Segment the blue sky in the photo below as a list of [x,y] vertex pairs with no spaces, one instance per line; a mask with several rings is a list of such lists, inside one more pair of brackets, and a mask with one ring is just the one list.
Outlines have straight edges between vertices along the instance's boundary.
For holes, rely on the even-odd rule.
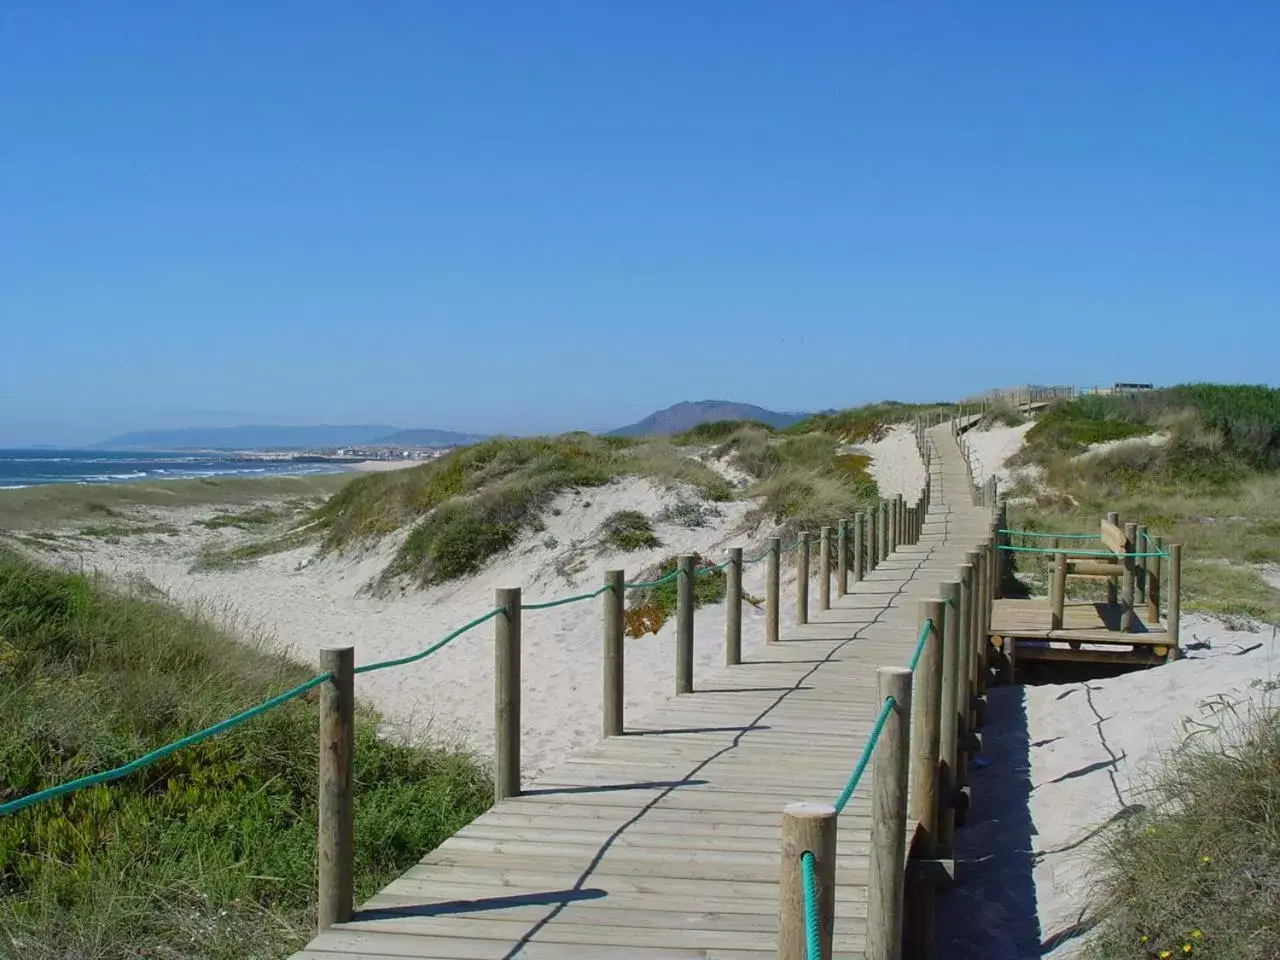
[[371,422],[517,432],[616,426],[680,399],[731,398],[794,411],[878,400],[940,398],[1017,382],[1280,380],[1280,3],[1258,2],[757,2],[753,0],[305,3],[14,3],[0,7],[0,445],[87,442],[124,429],[223,422]]

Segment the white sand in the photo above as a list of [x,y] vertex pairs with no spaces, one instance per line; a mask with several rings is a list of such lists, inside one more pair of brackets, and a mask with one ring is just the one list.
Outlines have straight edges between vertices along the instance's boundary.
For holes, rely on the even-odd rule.
[[[225,612],[242,629],[253,629],[305,661],[313,663],[321,646],[354,644],[357,664],[408,655],[428,646],[453,629],[492,608],[497,587],[520,586],[528,603],[595,590],[608,569],[623,568],[632,581],[667,556],[694,551],[718,563],[729,546],[743,545],[748,559],[762,553],[772,528],[744,532],[747,515],[756,504],[748,500],[703,505],[721,514],[693,529],[655,520],[664,506],[683,500],[702,503],[692,488],[672,490],[639,478],[559,496],[544,518],[545,530],[524,535],[517,544],[470,578],[423,590],[407,589],[394,597],[375,597],[365,588],[388,564],[402,538],[395,536],[356,556],[316,558],[311,547],[265,558],[246,568],[192,574],[189,567],[202,544],[234,545],[247,535],[233,529],[210,531],[191,525],[198,511],[173,522],[185,532],[179,537],[125,538],[117,543],[81,540],[83,554],[66,556],[66,562],[100,568],[114,577],[142,576],[180,602]],[[523,624],[523,767],[527,776],[541,771],[597,737],[601,722],[601,600],[592,600],[543,611],[526,611]],[[486,623],[422,662],[358,676],[357,694],[379,708],[392,728],[465,744],[483,754],[491,753],[493,721],[492,626]],[[674,622],[669,621],[658,634],[626,641],[626,709],[632,716],[652,709],[674,689]],[[916,494],[925,476],[909,429],[873,446],[873,470],[885,493]],[[624,508],[649,515],[663,546],[633,553],[620,553],[599,543],[605,518]],[[696,611],[695,670],[723,659],[724,612],[720,605]],[[744,612],[744,649],[749,652],[763,644],[763,610],[748,606]],[[765,565],[759,562],[743,572],[746,595],[763,598]],[[746,480],[732,465],[708,459],[708,463],[738,486]],[[794,569],[784,566],[784,596],[794,589]],[[783,628],[793,619],[792,604],[782,604]]]
[[1257,633],[1228,630],[1216,621],[1190,614],[1182,619],[1187,658],[1176,663],[1112,678],[1072,684],[990,688],[982,767],[971,771],[975,807],[969,825],[957,833],[957,852],[965,885],[940,899],[939,930],[952,934],[947,956],[1009,959],[1043,955],[1060,959],[1082,956],[1088,932],[1077,927],[1097,903],[1091,898],[1097,871],[1095,856],[1108,824],[1130,805],[1143,803],[1143,784],[1161,755],[1198,730],[1207,735],[1214,726],[1244,713],[1265,695],[1261,682],[1276,676],[1280,646],[1273,628]]
[[891,498],[900,493],[910,504],[921,493],[926,479],[923,462],[918,454],[913,427],[906,424],[894,426],[882,440],[861,445],[856,448],[870,455],[873,459],[867,470],[876,482],[883,497]]
[[421,465],[429,460],[399,459],[397,460],[377,460],[363,461],[349,465],[349,469],[355,472],[365,473],[384,472],[404,469]]
[[1030,422],[1014,427],[995,425],[987,429],[973,429],[964,434],[968,442],[975,482],[980,484],[995,475],[1001,488],[1007,488],[1034,472],[1025,468],[1018,470],[1009,467],[1007,461],[1021,450],[1026,434],[1034,424]]

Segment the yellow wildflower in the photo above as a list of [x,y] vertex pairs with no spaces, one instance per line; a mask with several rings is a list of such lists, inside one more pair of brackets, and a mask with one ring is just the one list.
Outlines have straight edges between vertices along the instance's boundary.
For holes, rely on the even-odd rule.
[[1191,931],[1190,937],[1195,940],[1202,939],[1203,935],[1199,929]]
[[1172,956],[1172,951],[1167,949],[1159,951],[1159,956],[1160,960],[1169,960]]
[[1209,864],[1212,858],[1206,855],[1201,857],[1201,864]]
[[1139,938],[1139,943],[1145,944],[1150,941],[1148,935],[1142,934]]
[[1191,954],[1193,949],[1190,943],[1184,944],[1182,949],[1184,954]]

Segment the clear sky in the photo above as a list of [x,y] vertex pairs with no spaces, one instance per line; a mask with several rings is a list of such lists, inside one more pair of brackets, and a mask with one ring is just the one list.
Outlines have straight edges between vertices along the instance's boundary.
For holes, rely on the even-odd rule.
[[31,2],[0,1],[0,445],[87,442],[124,429],[252,421],[364,423],[517,432],[617,426],[680,399],[729,398],[792,411],[886,399],[933,399],[1017,383],[1280,379],[1280,3],[1189,0],[892,2],[777,0],[543,0],[539,2]]

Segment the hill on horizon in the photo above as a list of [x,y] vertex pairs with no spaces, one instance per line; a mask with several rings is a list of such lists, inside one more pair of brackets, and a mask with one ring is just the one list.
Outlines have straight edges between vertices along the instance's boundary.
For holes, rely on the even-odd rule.
[[444,446],[473,443],[479,438],[474,435],[434,429],[401,429],[391,425],[246,425],[222,427],[196,427],[126,432],[94,445],[94,449],[135,450],[206,449],[225,450],[282,449],[325,449],[347,446],[395,445]]
[[806,414],[777,412],[751,404],[718,400],[684,401],[655,412],[635,423],[610,431],[610,435],[633,437],[676,434],[705,423],[723,420],[748,420],[761,422],[777,429],[782,429],[803,420]]

